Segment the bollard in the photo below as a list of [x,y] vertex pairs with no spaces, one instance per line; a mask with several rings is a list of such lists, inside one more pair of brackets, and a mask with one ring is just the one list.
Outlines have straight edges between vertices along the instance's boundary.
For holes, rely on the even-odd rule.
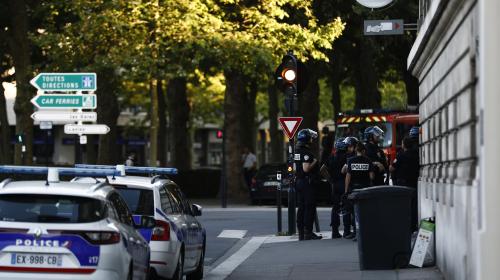
[[281,172],[278,172],[277,175],[277,179],[278,183],[276,193],[277,216],[277,222],[278,234],[279,236],[282,232],[282,196],[281,191],[282,193],[281,182]]

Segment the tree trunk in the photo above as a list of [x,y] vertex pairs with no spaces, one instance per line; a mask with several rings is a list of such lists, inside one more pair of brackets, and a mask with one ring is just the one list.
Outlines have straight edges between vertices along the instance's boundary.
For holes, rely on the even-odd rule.
[[15,164],[32,164],[33,156],[33,121],[30,116],[33,112],[33,107],[30,101],[36,90],[30,86],[29,82],[32,75],[31,71],[30,46],[30,40],[28,37],[28,19],[27,8],[25,0],[9,0],[9,11],[11,22],[11,29],[10,33],[12,40],[9,40],[9,45],[13,59],[15,68],[15,76],[17,93],[14,108],[16,115],[16,134],[23,134],[26,150],[23,154],[22,149],[22,145],[18,144],[15,145]]
[[159,79],[157,85],[158,107],[158,154],[157,156],[161,167],[167,165],[166,151],[167,145],[167,133],[166,128],[167,130],[166,117],[166,107],[165,94],[163,88],[163,81]]
[[10,128],[8,120],[5,95],[4,88],[2,84],[3,80],[0,80],[0,118],[1,134],[0,134],[2,138],[0,143],[1,157],[0,162],[3,164],[12,164],[13,159],[12,156],[12,148],[10,142],[11,137]]
[[331,88],[332,91],[331,102],[333,106],[334,114],[334,116],[340,112],[342,112],[341,104],[340,87],[341,84],[343,79],[341,78],[342,68],[342,58],[340,54],[336,54],[333,56],[332,63],[332,75],[330,76]]
[[408,105],[414,106],[418,106],[419,102],[419,82],[417,78],[416,78],[409,72],[405,69],[404,74],[404,81],[406,86],[407,100]]
[[374,53],[372,40],[364,39],[359,43],[358,52],[358,60],[355,65],[355,85],[356,95],[355,108],[359,109],[368,108],[372,109],[381,107],[381,94],[378,88],[378,79],[376,70],[374,64]]
[[[319,108],[319,93],[320,89],[319,86],[318,77],[316,73],[310,73],[310,79],[308,87],[300,97],[299,100],[299,110],[303,118],[303,120],[300,129],[308,128],[318,132]],[[317,140],[312,146],[311,149],[315,155],[319,156],[319,145]],[[307,67],[310,69],[314,69],[314,67]]]
[[226,162],[227,197],[232,200],[237,200],[248,199],[248,191],[246,187],[244,187],[242,170],[241,157],[242,146],[241,145],[241,127],[240,127],[242,115],[242,101],[245,91],[244,78],[242,74],[235,71],[226,71],[225,74],[226,86],[224,102],[226,144],[225,152]]
[[257,90],[258,90],[256,82],[252,81],[248,86],[245,92],[242,97],[241,126],[241,141],[242,147],[246,147],[250,149],[255,155],[256,151],[257,128],[256,119],[256,102]]
[[278,116],[279,112],[278,97],[278,93],[273,82],[268,87],[269,105],[268,112],[269,122],[269,126],[271,153],[271,162],[284,162],[283,153],[283,134],[278,129]]
[[149,166],[157,166],[158,142],[158,129],[159,125],[158,114],[158,102],[157,81],[153,79],[150,82],[150,99],[151,103],[150,112],[150,128],[149,141],[150,145]]
[[180,170],[187,170],[191,169],[191,161],[190,136],[188,130],[190,108],[187,97],[187,82],[186,78],[178,77],[170,80],[167,87],[168,104],[170,113],[171,133],[173,147],[172,156],[172,161],[173,165]]
[[98,123],[108,125],[110,128],[110,132],[104,135],[100,135],[99,140],[97,163],[100,164],[115,164],[119,162],[122,163],[123,159],[118,156],[122,154],[118,151],[117,138],[118,134],[117,129],[117,120],[120,114],[120,110],[117,98],[117,93],[119,90],[119,82],[112,68],[108,68],[97,72],[100,82],[99,88],[96,93],[97,97],[97,107]]

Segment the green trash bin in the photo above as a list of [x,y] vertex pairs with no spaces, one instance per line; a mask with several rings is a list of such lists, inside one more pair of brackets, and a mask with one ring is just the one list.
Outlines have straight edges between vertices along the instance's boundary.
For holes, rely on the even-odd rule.
[[359,260],[361,270],[391,269],[405,267],[408,265],[411,254],[411,202],[412,196],[415,190],[407,187],[389,186],[379,186],[355,190],[349,195],[349,199],[354,203],[355,223],[357,231],[357,236]]

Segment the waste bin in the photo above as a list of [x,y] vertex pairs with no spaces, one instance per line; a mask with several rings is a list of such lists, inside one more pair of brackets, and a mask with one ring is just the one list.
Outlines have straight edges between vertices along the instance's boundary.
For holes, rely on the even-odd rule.
[[390,269],[403,267],[407,267],[411,254],[411,201],[414,190],[406,187],[388,186],[377,186],[353,191],[348,197],[354,204],[355,222],[357,233],[359,260],[361,270],[378,269]]

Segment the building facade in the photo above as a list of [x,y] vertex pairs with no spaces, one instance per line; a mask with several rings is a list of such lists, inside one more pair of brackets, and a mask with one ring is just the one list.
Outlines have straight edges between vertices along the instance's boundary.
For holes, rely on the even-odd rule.
[[500,167],[498,142],[498,138],[500,106],[498,95],[500,88],[499,56],[500,44],[498,27],[500,22],[500,0],[420,0],[419,32],[408,59],[408,68],[419,81],[419,101],[420,123],[422,132],[420,141],[421,169],[419,184],[419,210],[420,218],[434,217],[436,221],[436,248],[437,264],[447,279],[499,279],[500,265],[496,264],[500,258],[500,222],[496,221],[500,213],[499,173],[493,166]]

